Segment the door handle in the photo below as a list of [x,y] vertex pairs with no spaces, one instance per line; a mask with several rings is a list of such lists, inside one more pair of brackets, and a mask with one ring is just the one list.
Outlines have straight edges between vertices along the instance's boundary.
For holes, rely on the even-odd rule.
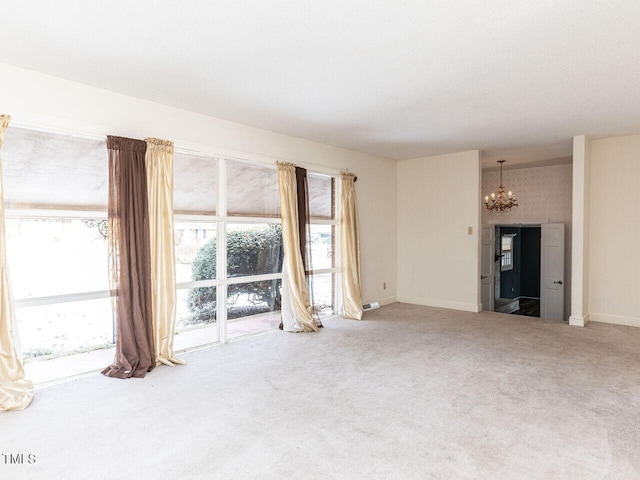
[[481,275],[481,279],[483,279],[487,278],[487,275]]
[[563,284],[562,280],[558,280],[560,281],[555,281],[552,283],[561,285]]

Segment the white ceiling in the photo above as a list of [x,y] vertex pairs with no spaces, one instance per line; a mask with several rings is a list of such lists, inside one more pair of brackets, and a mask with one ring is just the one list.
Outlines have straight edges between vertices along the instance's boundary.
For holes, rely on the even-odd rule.
[[261,128],[396,159],[405,159],[481,148],[487,165],[502,157],[513,163],[555,159],[571,155],[572,136],[582,134],[605,136],[640,133],[640,1],[636,0],[348,0],[170,0],[54,1],[2,0],[0,61],[87,84]]

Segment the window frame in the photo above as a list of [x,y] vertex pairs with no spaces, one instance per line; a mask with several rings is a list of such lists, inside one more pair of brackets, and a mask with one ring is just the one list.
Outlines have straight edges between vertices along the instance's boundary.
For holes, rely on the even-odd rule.
[[[227,343],[229,339],[227,333],[227,287],[231,285],[261,281],[282,279],[282,273],[251,275],[236,277],[228,277],[226,243],[227,245],[227,226],[235,224],[281,224],[281,217],[227,215],[227,161],[240,161],[248,165],[254,164],[261,167],[276,168],[275,163],[271,163],[231,157],[222,155],[212,155],[203,153],[202,155],[216,160],[218,165],[217,204],[216,215],[204,215],[174,214],[174,222],[191,222],[212,223],[217,225],[216,272],[216,279],[176,283],[176,290],[203,287],[216,287],[217,302],[216,320],[215,324],[217,343]],[[312,269],[311,275],[333,274],[336,280],[333,285],[332,304],[332,311],[330,315],[334,315],[341,310],[341,273],[339,242],[340,234],[340,221],[339,217],[340,207],[340,183],[338,174],[314,169],[308,169],[315,175],[325,175],[334,179],[333,205],[334,219],[311,219],[310,224],[315,225],[331,225],[335,228],[332,243],[333,268]]]
[[[502,234],[500,239],[501,253],[501,259],[500,266],[501,272],[513,270],[514,266],[514,243],[513,239],[517,234]],[[509,245],[505,248],[505,239]]]
[[[282,279],[282,273],[266,274],[227,278],[226,232],[228,224],[247,223],[281,223],[280,217],[227,216],[227,177],[226,173],[227,161],[240,161],[247,164],[254,164],[262,167],[277,168],[275,160],[248,155],[243,158],[216,153],[210,146],[198,145],[191,148],[174,147],[176,153],[206,157],[217,160],[216,214],[174,214],[174,221],[187,221],[212,223],[217,230],[217,264],[216,279],[176,283],[176,290],[203,287],[216,287],[217,303],[216,340],[210,343],[224,343],[228,342],[227,331],[227,285],[278,279]],[[342,310],[340,233],[341,191],[340,173],[337,169],[322,167],[296,162],[314,175],[328,176],[333,179],[332,203],[333,219],[310,219],[311,225],[329,225],[333,226],[332,251],[332,268],[312,269],[311,275],[331,274],[335,280],[332,283],[332,311],[330,315],[334,315]],[[80,220],[87,219],[107,220],[108,216],[107,210],[62,210],[58,208],[5,208],[5,218],[60,218]],[[77,302],[115,297],[115,290],[106,289],[97,291],[73,292],[56,295],[14,299],[14,307],[19,308]],[[104,140],[104,136],[95,133],[62,131],[54,129],[17,125],[15,127],[38,131],[44,131],[60,135],[69,134],[95,140]],[[115,342],[115,321],[113,344]],[[105,149],[105,162],[108,154]]]

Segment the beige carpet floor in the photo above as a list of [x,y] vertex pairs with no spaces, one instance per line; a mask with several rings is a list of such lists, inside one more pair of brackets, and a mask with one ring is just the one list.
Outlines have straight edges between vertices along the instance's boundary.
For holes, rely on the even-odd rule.
[[[558,322],[494,313],[476,314],[400,304],[395,304],[367,313],[363,322],[329,319],[318,334],[289,334],[280,331],[182,355],[188,365],[179,368],[159,367],[144,379],[116,380],[97,375],[37,390],[35,402],[25,411],[0,414],[0,479],[16,479],[592,479],[640,479],[640,329],[593,323],[582,329]],[[22,453],[24,463],[11,463]]]

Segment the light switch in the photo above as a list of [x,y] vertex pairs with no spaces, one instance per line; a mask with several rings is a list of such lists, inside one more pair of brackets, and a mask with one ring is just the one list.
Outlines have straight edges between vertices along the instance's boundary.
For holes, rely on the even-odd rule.
[[468,235],[472,235],[473,233],[473,227],[468,227]]

